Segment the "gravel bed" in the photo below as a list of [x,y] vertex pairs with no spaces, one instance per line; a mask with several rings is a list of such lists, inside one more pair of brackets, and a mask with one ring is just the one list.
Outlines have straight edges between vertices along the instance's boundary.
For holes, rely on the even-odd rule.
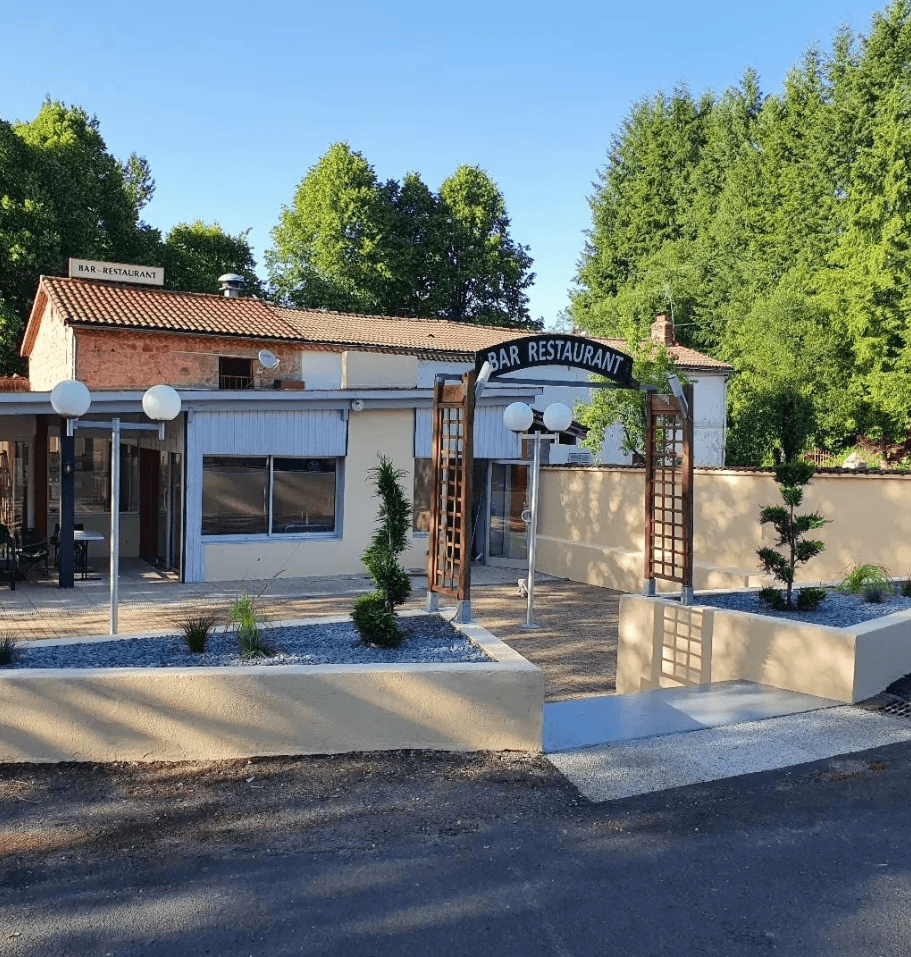
[[365,645],[351,622],[288,627],[261,627],[264,642],[277,652],[270,657],[247,660],[240,659],[236,632],[219,630],[211,635],[205,653],[190,654],[179,635],[152,638],[140,637],[39,647],[28,644],[17,648],[11,668],[110,668],[265,665],[376,664],[434,662],[456,663],[489,661],[488,656],[444,619],[435,615],[401,617],[400,626],[406,637],[397,648],[389,649]]
[[698,594],[694,600],[697,604],[755,613],[771,617],[784,618],[834,627],[849,627],[903,610],[911,610],[911,597],[896,596],[881,603],[866,602],[861,597],[842,593],[834,589],[828,589],[826,599],[814,610],[777,611],[760,601],[757,592]]

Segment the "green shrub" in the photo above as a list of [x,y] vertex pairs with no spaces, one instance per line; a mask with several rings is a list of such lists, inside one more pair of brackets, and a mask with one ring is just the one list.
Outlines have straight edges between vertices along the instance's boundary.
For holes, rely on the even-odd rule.
[[765,587],[760,590],[758,594],[759,600],[775,610],[782,610],[786,607],[784,598],[780,591],[772,587]]
[[230,610],[228,622],[235,627],[239,641],[241,658],[246,659],[253,659],[273,656],[276,652],[263,640],[260,630],[260,626],[265,623],[265,619],[256,613],[253,599],[247,595],[236,598]]
[[865,592],[871,589],[877,589],[880,593],[880,599],[894,591],[894,587],[888,572],[884,567],[873,564],[865,564],[854,567],[837,587],[839,591],[857,595],[865,596]]
[[395,469],[390,461],[381,456],[379,466],[369,470],[380,502],[377,518],[377,528],[369,546],[361,557],[377,588],[375,592],[357,599],[352,617],[356,628],[365,642],[393,647],[401,641],[401,633],[395,622],[395,607],[403,603],[411,593],[411,580],[399,560],[399,556],[408,546],[408,536],[412,507],[405,495],[401,480],[405,473]]
[[18,642],[16,637],[10,634],[5,634],[0,637],[0,667],[11,665],[16,656]]
[[814,610],[825,600],[827,593],[826,588],[816,587],[807,587],[802,589],[798,592],[797,603],[798,609],[805,610]]
[[904,597],[911,597],[911,580],[910,580],[903,583],[901,587],[901,595]]
[[205,652],[210,635],[217,622],[216,615],[199,614],[179,621],[180,635],[187,648],[191,653],[198,654]]
[[355,607],[351,615],[356,628],[366,642],[386,647],[396,647],[402,639],[395,614],[387,610],[385,597],[377,591],[357,597]]

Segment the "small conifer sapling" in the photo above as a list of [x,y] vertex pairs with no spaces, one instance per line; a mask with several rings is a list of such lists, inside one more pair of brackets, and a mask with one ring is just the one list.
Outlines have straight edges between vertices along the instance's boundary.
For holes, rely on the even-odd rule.
[[775,467],[776,478],[785,506],[764,506],[760,513],[760,525],[772,524],[778,537],[774,547],[763,547],[757,551],[764,570],[783,583],[785,589],[784,608],[793,609],[792,593],[796,567],[821,553],[826,548],[822,541],[808,539],[803,537],[810,531],[830,523],[816,512],[797,516],[794,511],[802,505],[804,488],[809,482],[816,468],[810,463],[796,459],[782,463]]

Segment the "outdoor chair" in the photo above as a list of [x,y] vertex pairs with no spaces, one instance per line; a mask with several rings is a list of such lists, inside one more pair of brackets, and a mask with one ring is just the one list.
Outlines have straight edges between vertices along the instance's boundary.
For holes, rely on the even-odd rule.
[[24,577],[30,569],[44,567],[45,578],[49,577],[49,545],[47,540],[43,539],[26,544],[21,544],[27,537],[26,532],[29,530],[23,530],[22,539],[18,534],[15,538],[16,557],[19,574]]

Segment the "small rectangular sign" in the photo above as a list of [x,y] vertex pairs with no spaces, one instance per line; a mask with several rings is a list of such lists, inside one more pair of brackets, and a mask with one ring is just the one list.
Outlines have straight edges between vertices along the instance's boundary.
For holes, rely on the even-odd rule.
[[164,280],[164,268],[158,267],[93,261],[69,258],[69,277],[141,284],[163,286]]

